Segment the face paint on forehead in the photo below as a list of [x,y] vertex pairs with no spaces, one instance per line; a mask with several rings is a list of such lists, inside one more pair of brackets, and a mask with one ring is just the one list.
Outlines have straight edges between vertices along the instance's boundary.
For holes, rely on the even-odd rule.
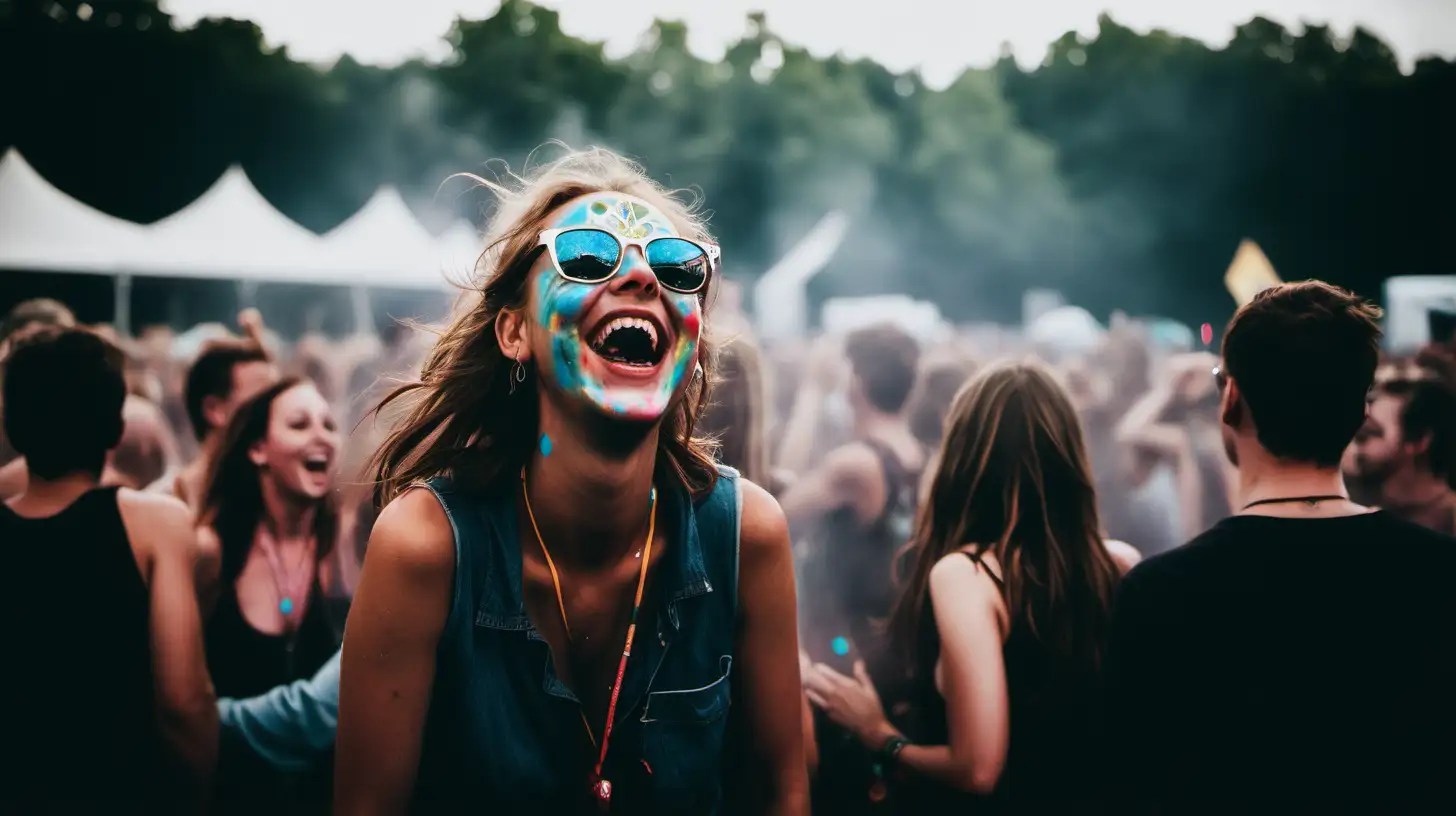
[[640,239],[669,236],[680,237],[670,218],[647,202],[627,195],[615,193],[599,193],[588,196],[583,200],[571,206],[551,226],[559,228],[578,226],[596,227],[630,239]]

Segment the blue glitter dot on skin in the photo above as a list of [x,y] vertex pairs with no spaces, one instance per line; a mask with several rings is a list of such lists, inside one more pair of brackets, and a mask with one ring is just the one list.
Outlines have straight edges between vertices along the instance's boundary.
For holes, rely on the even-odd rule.
[[835,637],[831,643],[831,650],[838,656],[845,656],[849,654],[850,648],[848,640],[843,637]]
[[552,451],[552,443],[549,437],[549,435],[543,434],[540,441],[540,451],[543,457],[549,457]]
[[293,610],[293,603],[291,598],[283,598],[280,602],[279,607],[282,614],[287,615],[291,614]]

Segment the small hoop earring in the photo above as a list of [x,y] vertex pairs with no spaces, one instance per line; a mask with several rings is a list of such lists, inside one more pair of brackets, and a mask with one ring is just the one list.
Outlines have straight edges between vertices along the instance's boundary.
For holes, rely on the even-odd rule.
[[523,383],[526,377],[525,366],[515,357],[513,366],[508,376],[509,380],[509,392],[512,396],[516,391],[519,383]]

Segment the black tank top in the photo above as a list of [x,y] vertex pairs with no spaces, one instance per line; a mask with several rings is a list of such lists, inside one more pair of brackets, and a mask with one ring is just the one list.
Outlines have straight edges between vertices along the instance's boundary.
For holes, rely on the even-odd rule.
[[228,586],[219,598],[205,631],[208,666],[219,697],[247,698],[264,693],[277,686],[312,676],[339,648],[325,598],[316,577],[310,589],[309,601],[303,618],[295,632],[272,635],[259,632],[244,617],[239,606],[235,586]]
[[898,552],[910,537],[917,501],[918,474],[905,467],[892,451],[876,441],[865,441],[879,459],[886,489],[886,502],[880,514],[868,524],[860,521],[852,507],[834,509],[807,538],[797,565],[799,580],[801,647],[817,661],[834,654],[833,643],[836,638],[847,637],[861,654],[878,651],[879,632],[875,623],[887,617],[895,597],[893,565]]
[[[897,672],[887,664],[880,624],[888,616],[895,597],[893,562],[912,532],[919,475],[904,466],[894,452],[878,442],[865,441],[879,458],[886,488],[886,502],[880,514],[868,525],[859,520],[851,507],[834,510],[807,538],[798,563],[801,645],[814,661],[827,661],[848,673],[847,658],[861,657],[887,704],[892,706]],[[820,762],[811,797],[814,814],[856,816],[880,812],[886,804],[873,796],[872,756],[852,733],[833,723],[816,708],[814,722]],[[847,656],[836,652],[850,644],[856,652]]]
[[8,659],[0,677],[0,697],[7,707],[0,724],[5,759],[0,764],[0,813],[66,812],[163,813],[164,791],[176,793],[175,780],[163,777],[150,646],[150,597],[146,581],[139,572],[117,502],[117,487],[92,489],[55,516],[25,519],[0,503],[0,576],[0,619],[6,623],[2,650]]
[[[1015,623],[1002,646],[1010,711],[1010,741],[1006,763],[995,791],[989,796],[975,796],[921,777],[903,777],[891,793],[896,814],[944,813],[987,814],[1099,813],[1099,787],[1093,770],[1097,749],[1097,689],[1092,678],[1066,675],[1055,667],[1047,650],[1026,624]],[[918,745],[950,744],[945,700],[935,686],[934,671],[940,655],[939,633],[929,602],[921,623],[919,659],[912,684],[911,715],[905,719],[907,736]],[[984,566],[978,555],[962,552],[1004,590],[1003,580]]]
[[[228,585],[220,597],[205,629],[208,665],[218,697],[247,698],[266,693],[277,686],[313,676],[339,648],[328,603],[315,577],[303,618],[294,632],[272,635],[259,632],[244,618],[238,603],[235,584]],[[277,771],[253,753],[235,749],[225,741],[215,788],[215,812],[221,816],[267,813],[279,816],[328,813],[332,761],[325,756],[308,772],[294,775]]]

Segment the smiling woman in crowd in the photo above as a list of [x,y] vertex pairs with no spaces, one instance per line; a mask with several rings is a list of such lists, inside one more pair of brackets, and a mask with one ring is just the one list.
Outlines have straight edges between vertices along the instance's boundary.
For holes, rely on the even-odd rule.
[[698,218],[630,163],[602,150],[565,157],[502,195],[475,298],[442,333],[416,382],[397,392],[412,408],[378,455],[379,499],[385,504],[372,536],[343,651],[336,788],[339,813],[457,812],[460,802],[488,804],[498,813],[717,813],[729,797],[748,799],[750,813],[805,813],[807,785],[800,722],[794,583],[786,523],[774,500],[761,488],[714,464],[709,447],[691,435],[714,371],[703,323],[718,266],[718,251]]
[[[315,674],[337,650],[336,628],[324,599],[325,581],[319,567],[336,544],[337,514],[332,503],[333,467],[341,439],[327,403],[308,380],[284,379],[241,405],[231,418],[210,471],[202,505],[199,538],[204,559],[198,587],[207,619],[206,635],[209,669],[219,696],[247,698]],[[253,813],[271,803],[298,798],[266,766],[240,761],[224,763],[217,794],[224,810]]]

